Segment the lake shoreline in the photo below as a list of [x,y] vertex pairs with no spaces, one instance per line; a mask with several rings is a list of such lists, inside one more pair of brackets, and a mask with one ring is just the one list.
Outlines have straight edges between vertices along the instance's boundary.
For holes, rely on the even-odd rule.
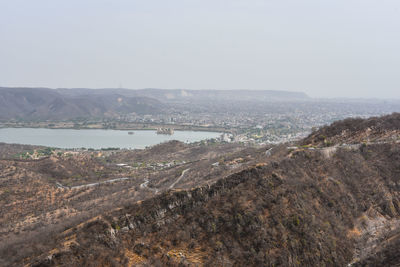
[[[60,129],[87,130],[91,129],[114,130],[119,130],[123,131],[128,130],[156,130],[159,128],[171,128],[175,131],[188,131],[209,132],[228,133],[232,133],[232,129],[227,129],[223,127],[191,125],[177,124],[168,124],[146,123],[127,123],[115,122],[115,127],[104,126],[103,124],[98,122],[87,124],[76,124],[75,122],[67,121],[65,122],[0,122],[0,129],[7,128],[33,128],[56,129]],[[107,122],[113,124],[114,122]]]
[[[222,133],[218,132],[194,131],[176,131],[173,135],[157,134],[155,130],[142,130],[98,129],[63,129],[59,128],[55,129],[47,128],[36,128],[8,127],[6,128],[0,128],[0,142],[11,144],[19,144],[37,146],[54,147],[64,149],[77,149],[81,148],[90,149],[106,149],[110,148],[121,149],[144,149],[151,146],[170,141],[175,140],[185,143],[191,143],[198,142],[203,140],[219,138]],[[128,133],[134,131],[134,135]]]

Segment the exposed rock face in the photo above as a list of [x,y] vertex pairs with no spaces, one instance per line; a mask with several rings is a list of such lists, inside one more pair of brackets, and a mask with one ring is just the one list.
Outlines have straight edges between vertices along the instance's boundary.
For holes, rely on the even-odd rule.
[[[46,264],[57,265],[61,264],[84,265],[94,260],[98,266],[114,259],[116,265],[124,265],[128,260],[126,249],[141,263],[151,265],[158,263],[163,265],[172,264],[245,265],[318,266],[327,265],[344,266],[350,263],[369,262],[370,252],[377,250],[390,237],[396,239],[400,236],[390,234],[398,230],[400,209],[398,190],[400,163],[400,145],[372,145],[367,152],[340,149],[328,159],[315,151],[303,151],[278,163],[258,168],[246,170],[219,181],[214,186],[198,188],[190,191],[172,192],[108,214],[73,233],[78,239],[73,249],[62,250]],[[106,235],[100,238],[93,238],[100,233],[93,231],[97,224],[107,226]],[[394,248],[389,248],[380,254],[390,253]],[[103,257],[94,259],[89,256],[97,254]],[[178,249],[178,254],[170,254]]]
[[[325,152],[321,149],[300,149],[288,152],[285,147],[275,148],[273,153],[274,161],[246,169],[219,180],[214,184],[189,190],[169,191],[134,205],[120,207],[116,204],[115,209],[58,235],[55,249],[28,259],[24,263],[35,266],[187,266],[344,266],[348,265],[361,266],[369,265],[392,266],[399,265],[400,227],[400,142],[386,137],[378,142],[348,147],[339,145]],[[399,115],[378,118],[375,125],[380,125],[370,137],[379,138],[390,131],[399,131],[391,125],[398,125]],[[320,129],[332,140],[338,141],[342,131],[332,134],[326,129]],[[358,127],[355,134],[367,131],[363,126]],[[360,120],[360,124],[372,129],[370,124]],[[339,129],[345,126],[345,122],[335,124]],[[348,138],[340,143],[348,143]]]
[[329,146],[341,144],[355,144],[373,142],[397,141],[400,140],[400,113],[395,113],[382,117],[374,117],[367,119],[348,119],[336,122],[313,133],[302,141],[302,145]]

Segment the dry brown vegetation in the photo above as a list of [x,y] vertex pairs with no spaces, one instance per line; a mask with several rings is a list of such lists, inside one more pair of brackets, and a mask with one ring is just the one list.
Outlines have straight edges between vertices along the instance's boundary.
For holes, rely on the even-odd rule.
[[[110,175],[117,173],[141,175],[150,181],[143,187],[143,178],[75,190],[55,188],[48,179],[59,175],[47,171],[61,164],[67,169],[82,173],[78,163],[68,163],[66,158],[56,162],[50,158],[35,163],[25,162],[0,161],[2,188],[10,188],[13,193],[1,193],[1,204],[12,212],[1,211],[2,239],[2,264],[12,265],[51,266],[342,266],[350,264],[357,266],[399,266],[398,252],[400,241],[400,143],[388,133],[398,133],[400,117],[395,114],[387,117],[370,119],[373,123],[356,120],[357,126],[346,130],[349,120],[335,123],[335,134],[330,133],[328,128],[320,130],[298,144],[317,144],[316,138],[322,133],[333,142],[341,143],[356,142],[364,144],[353,148],[344,147],[311,149],[307,146],[293,150],[283,145],[274,147],[269,155],[264,154],[267,148],[254,148],[231,145],[190,146],[179,143],[168,143],[148,150],[111,152],[102,159],[78,154],[76,158],[87,157],[86,166],[109,166]],[[117,162],[132,164],[139,161],[151,164],[133,170],[121,167],[113,169]],[[167,167],[154,167],[151,162],[170,162],[172,159],[184,163]],[[56,215],[61,204],[67,207],[67,216],[61,214],[59,223]],[[369,132],[369,138],[380,142],[364,143],[364,132]],[[166,190],[178,177],[182,178],[172,190]],[[33,229],[15,228],[22,222],[22,227],[40,225]],[[27,181],[32,187],[22,186]],[[183,170],[190,169],[182,176]]]
[[[173,188],[190,188],[215,180],[221,175],[228,175],[231,170],[222,168],[212,168],[211,163],[218,160],[224,154],[239,154],[243,151],[247,151],[246,147],[238,145],[185,145],[179,142],[171,142],[156,146],[147,150],[115,151],[64,151],[36,160],[27,160],[14,159],[14,153],[33,151],[37,147],[2,144],[0,150],[4,152],[0,165],[0,233],[0,265],[7,265],[55,246],[52,242],[55,236],[81,222],[110,210],[148,198],[167,190],[172,183],[181,175],[183,169],[190,167],[192,171],[187,173]],[[100,184],[92,187],[68,188],[92,183],[102,182],[120,177],[125,177],[129,180]],[[158,163],[170,162],[175,160],[179,164],[168,167],[153,167]],[[147,187],[142,186],[146,179],[150,181]],[[129,164],[129,168],[125,166],[116,166],[120,163]],[[132,167],[140,161],[140,166]],[[64,187],[57,186],[57,182]],[[259,150],[259,154],[265,150]]]
[[355,118],[351,118],[335,122],[328,126],[320,129],[311,134],[301,142],[304,145],[329,146],[346,143],[348,144],[366,142],[374,142],[393,141],[400,140],[400,113],[393,113],[393,114],[380,117],[372,117],[368,119]]
[[[186,191],[168,192],[135,205],[129,205],[119,210],[107,213],[74,232],[77,237],[75,246],[60,249],[48,260],[38,261],[42,264],[89,265],[125,265],[129,260],[125,255],[127,250],[145,265],[197,265],[220,266],[225,265],[250,266],[343,266],[353,261],[356,255],[355,251],[366,249],[362,240],[368,236],[370,223],[382,222],[382,227],[376,231],[374,242],[368,243],[372,252],[378,248],[383,237],[398,238],[383,226],[398,226],[400,211],[399,199],[396,192],[400,168],[400,145],[372,145],[368,151],[356,151],[340,150],[329,160],[318,151],[303,151],[296,153],[293,157],[270,163],[265,166],[247,169],[219,180],[213,185]],[[63,241],[71,233],[58,237]],[[100,234],[98,239],[92,237]]]

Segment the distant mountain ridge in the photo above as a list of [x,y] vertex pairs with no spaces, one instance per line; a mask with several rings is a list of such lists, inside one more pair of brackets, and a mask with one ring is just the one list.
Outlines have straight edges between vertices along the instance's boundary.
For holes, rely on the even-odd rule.
[[146,114],[156,114],[163,113],[167,107],[171,107],[175,104],[197,104],[214,102],[218,103],[245,102],[243,101],[253,102],[286,101],[307,100],[308,96],[304,93],[281,91],[235,90],[198,90],[168,89],[141,89],[137,90],[125,89],[87,89],[83,88],[67,89],[0,87],[0,120],[20,119],[35,120],[63,120],[79,118],[107,118],[129,113]]
[[58,89],[56,90],[67,94],[80,95],[83,93],[106,94],[111,93],[116,93],[127,96],[134,96],[151,97],[163,102],[171,102],[182,100],[190,100],[195,99],[199,101],[204,100],[242,101],[246,100],[255,101],[273,101],[278,100],[282,101],[297,100],[306,100],[310,98],[303,92],[298,92],[271,90],[251,90],[247,89],[239,90],[216,90],[206,89],[202,90],[176,89],[159,89],[155,88],[137,89],[85,89]]
[[0,88],[0,120],[19,119],[46,120],[52,119],[61,120],[79,118],[92,118],[111,117],[126,113],[150,114],[162,112],[163,104],[156,99],[152,98],[137,96],[126,96],[111,92],[104,94],[83,93],[79,95],[67,94],[60,90],[56,90],[44,88]]

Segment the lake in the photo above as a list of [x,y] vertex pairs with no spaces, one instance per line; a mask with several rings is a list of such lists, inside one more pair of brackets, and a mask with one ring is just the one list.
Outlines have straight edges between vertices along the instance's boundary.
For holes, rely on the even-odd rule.
[[[135,130],[131,131],[119,130],[89,129],[75,130],[77,129],[56,129],[34,128],[0,128],[0,142],[21,144],[38,145],[62,148],[90,148],[97,149],[113,147],[120,148],[140,149],[167,141],[176,140],[188,143],[219,137],[221,133],[214,132],[194,131],[177,131],[172,135],[159,135],[153,130]],[[131,136],[127,132],[135,132]]]

